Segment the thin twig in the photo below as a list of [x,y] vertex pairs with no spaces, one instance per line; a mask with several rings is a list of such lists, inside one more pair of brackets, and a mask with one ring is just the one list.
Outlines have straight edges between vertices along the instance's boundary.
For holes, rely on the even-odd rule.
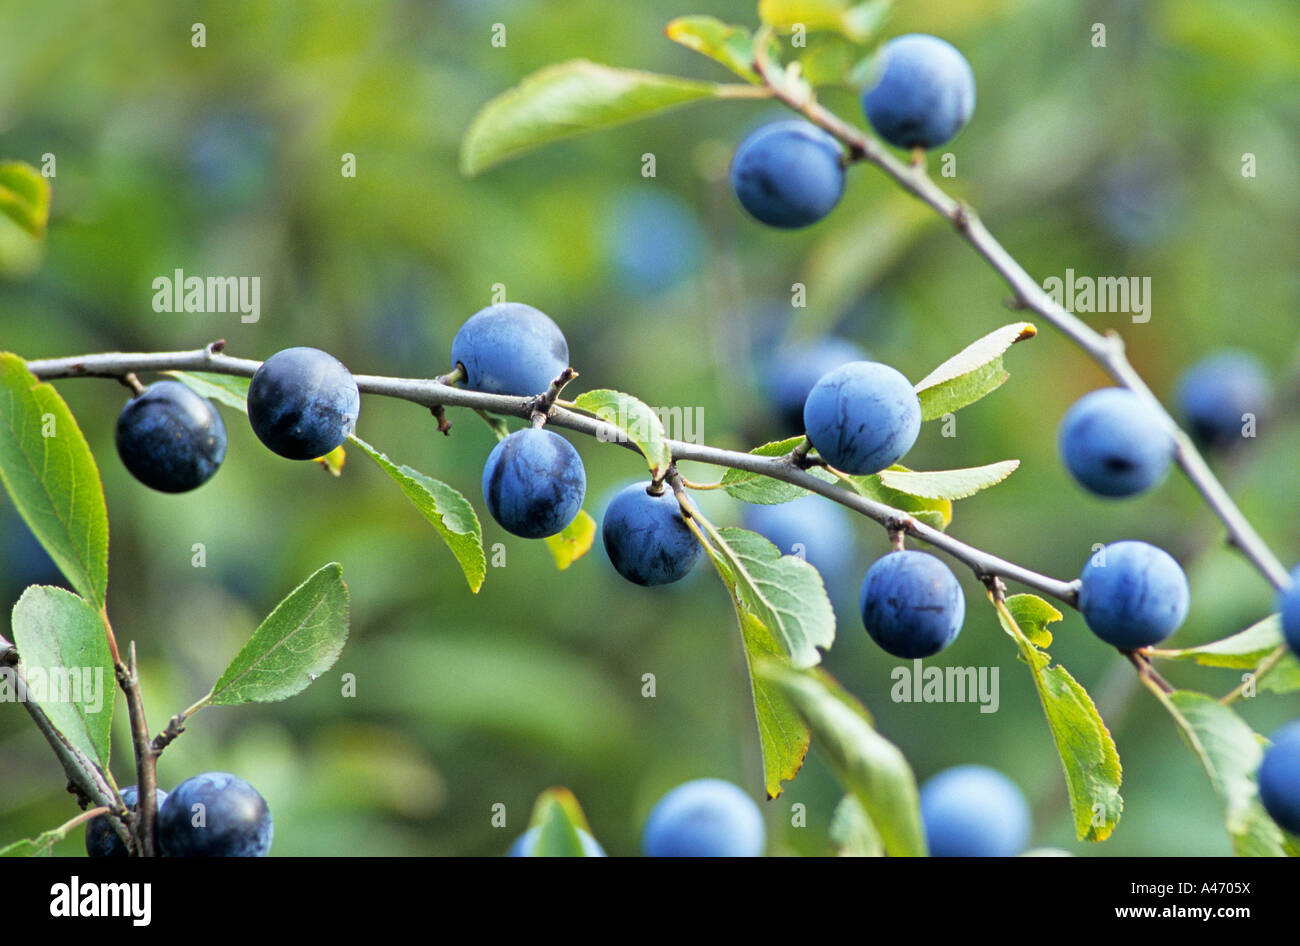
[[126,695],[133,747],[136,759],[138,801],[136,807],[136,827],[137,853],[143,857],[156,857],[155,834],[156,808],[156,755],[153,750],[139,686],[135,646],[133,641],[129,648],[129,664],[119,663],[116,668],[118,684]]

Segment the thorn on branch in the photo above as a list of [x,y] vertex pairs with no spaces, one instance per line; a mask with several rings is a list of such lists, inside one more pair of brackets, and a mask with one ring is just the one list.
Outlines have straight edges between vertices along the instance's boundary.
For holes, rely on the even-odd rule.
[[564,387],[580,374],[571,366],[566,368],[551,384],[547,391],[533,398],[531,402],[531,422],[534,427],[542,426]]
[[436,419],[438,423],[437,430],[446,436],[450,435],[452,425],[446,418],[445,409],[443,405],[436,405],[430,408],[430,412]]
[[951,217],[953,224],[958,232],[964,234],[969,234],[974,217],[973,213],[969,207],[963,203],[958,204]]
[[151,744],[152,753],[156,757],[181,734],[185,731],[186,716],[182,714],[177,714],[170,719],[165,729],[154,738]]
[[205,347],[205,352],[208,357],[218,354],[224,351],[227,342],[224,338],[213,341]]

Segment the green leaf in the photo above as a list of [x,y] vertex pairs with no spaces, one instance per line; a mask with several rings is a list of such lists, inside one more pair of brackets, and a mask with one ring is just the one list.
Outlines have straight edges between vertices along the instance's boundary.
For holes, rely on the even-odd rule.
[[472,505],[462,494],[448,484],[432,478],[405,465],[398,466],[384,454],[353,435],[350,440],[375,461],[401,489],[443,540],[462,569],[471,591],[478,593],[485,579],[486,564],[481,525]]
[[764,770],[765,790],[769,799],[781,795],[783,782],[793,779],[802,767],[810,739],[808,727],[772,683],[756,673],[756,662],[766,659],[784,659],[785,651],[770,628],[752,612],[740,588],[730,559],[719,550],[724,541],[718,533],[715,544],[701,539],[702,544],[731,595],[738,619],[750,682]]
[[1271,671],[1259,680],[1258,686],[1260,690],[1282,694],[1300,690],[1300,662],[1294,654],[1288,652]]
[[537,827],[539,831],[532,857],[585,857],[579,830],[592,834],[590,827],[575,796],[566,788],[551,788],[542,793],[535,803],[529,828]]
[[644,456],[653,477],[659,480],[664,474],[673,460],[661,420],[656,412],[641,401],[627,394],[607,389],[599,389],[582,393],[573,403],[576,408],[594,415],[617,428],[623,440],[632,442]]
[[715,60],[748,81],[758,83],[760,79],[753,69],[754,55],[753,37],[748,30],[727,24],[711,16],[691,15],[674,19],[666,27],[666,35],[675,42]]
[[[1051,666],[1051,656],[1036,647],[1018,624],[1008,601],[1006,607],[996,608],[1000,623],[1019,645],[1022,655],[1031,668],[1036,689],[1064,770],[1078,840],[1103,841],[1113,832],[1122,812],[1123,800],[1119,792],[1122,770],[1113,739],[1088,693],[1061,665]],[[1017,606],[1017,610],[1036,622],[1049,620],[1044,607],[1023,599]],[[1016,596],[1026,600],[1033,596]]]
[[1170,650],[1153,649],[1149,652],[1153,657],[1177,660],[1192,660],[1201,665],[1227,668],[1252,669],[1265,657],[1282,645],[1283,641],[1279,614],[1273,614],[1244,630],[1223,639],[1194,647]]
[[890,488],[912,496],[937,500],[959,500],[1000,483],[1018,468],[1020,461],[1012,459],[979,467],[927,472],[892,469],[887,469],[877,474],[881,483]]
[[914,774],[901,751],[876,731],[866,710],[824,671],[796,672],[776,662],[761,662],[759,674],[775,683],[806,721],[815,739],[842,783],[853,793],[877,830],[889,856],[924,856],[927,852],[919,809],[919,798]]
[[82,598],[62,588],[32,585],[22,594],[12,611],[13,638],[21,658],[20,670],[26,679],[31,699],[40,705],[54,726],[80,751],[104,767],[108,765],[116,679],[108,645],[106,625],[101,614]]
[[1050,646],[1053,636],[1047,625],[1061,621],[1063,617],[1062,613],[1043,598],[1030,594],[1019,594],[1006,598],[1007,607],[1020,629],[1037,648],[1044,649]]
[[250,379],[234,376],[200,372],[171,371],[166,373],[182,382],[197,394],[247,413],[247,406],[246,402]]
[[[728,468],[720,481],[727,493],[734,498],[750,503],[770,505],[783,503],[811,494],[805,488],[757,473]],[[802,435],[784,440],[767,443],[748,452],[752,455],[770,457],[787,455],[805,439]],[[836,478],[821,467],[810,467],[807,472],[828,482],[834,482]]]
[[100,609],[104,606],[108,571],[108,523],[105,499],[96,464],[85,439],[68,407],[51,384],[39,382],[27,369],[23,359],[9,353],[0,353],[0,479],[26,523],[76,591]]
[[34,167],[19,161],[0,162],[0,211],[37,239],[45,235],[51,207],[51,188],[48,180]]
[[779,642],[795,667],[811,667],[820,661],[819,648],[828,649],[834,641],[835,617],[820,576],[813,566],[798,556],[782,555],[775,545],[756,533],[732,527],[716,530],[717,552],[729,569],[740,602]]
[[855,795],[849,794],[843,797],[834,810],[829,827],[829,835],[840,857],[875,857],[884,856],[883,841],[865,809]]
[[810,42],[805,50],[801,51],[798,61],[801,75],[813,87],[845,84],[855,65],[859,50],[853,43],[837,35],[827,35],[816,41]]
[[1285,856],[1283,833],[1266,813],[1259,801],[1255,775],[1264,754],[1258,736],[1231,708],[1204,694],[1182,690],[1160,696],[1185,740],[1205,769],[1215,790],[1225,800],[1226,812],[1225,822],[1236,853],[1240,856]]
[[1033,337],[1037,330],[1031,323],[1023,322],[1004,326],[978,340],[938,367],[914,387],[921,403],[923,420],[936,419],[977,401],[1002,385],[1009,377],[1002,363],[1004,353],[1012,344]]
[[205,701],[214,705],[235,705],[252,702],[275,702],[294,696],[334,665],[347,638],[349,597],[339,563],[331,563],[321,568],[279,603],[223,672]]
[[473,121],[461,144],[460,167],[463,174],[473,176],[496,164],[540,146],[587,131],[610,127],[691,102],[733,94],[736,87],[604,66],[580,59],[548,66],[485,104]]
[[747,664],[764,768],[765,789],[769,799],[781,795],[783,782],[792,780],[801,769],[809,746],[810,732],[803,720],[773,683],[757,674],[756,662],[765,659],[782,659],[784,655],[781,647],[767,627],[751,614],[737,609]]
[[835,31],[843,34],[856,42],[865,42],[877,31],[891,11],[892,0],[871,0],[856,4],[849,0],[759,0],[758,11],[762,22],[777,29],[788,31],[800,26],[810,31]]
[[596,522],[585,510],[580,510],[575,519],[558,534],[547,537],[545,541],[556,563],[558,569],[562,571],[586,554],[592,546],[596,533]]
[[[884,484],[879,473],[865,476],[849,476],[848,480],[854,489],[866,498],[882,503],[907,514],[939,530],[945,530],[952,520],[952,501],[944,499],[931,499],[899,491]],[[900,465],[894,465],[886,472],[912,472]]]

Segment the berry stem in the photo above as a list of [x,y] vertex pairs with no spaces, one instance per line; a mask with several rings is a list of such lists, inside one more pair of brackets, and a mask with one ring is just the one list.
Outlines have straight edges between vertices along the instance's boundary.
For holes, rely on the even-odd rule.
[[1140,678],[1152,691],[1157,693],[1163,704],[1169,705],[1163,696],[1174,691],[1176,689],[1162,677],[1155,669],[1147,655],[1139,651],[1121,651],[1137,670]]

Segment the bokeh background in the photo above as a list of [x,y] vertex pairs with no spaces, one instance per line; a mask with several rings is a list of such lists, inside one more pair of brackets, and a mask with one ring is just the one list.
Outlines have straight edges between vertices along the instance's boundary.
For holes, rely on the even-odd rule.
[[[780,110],[761,101],[704,104],[550,147],[468,181],[457,172],[457,144],[479,106],[538,67],[570,57],[725,81],[721,69],[664,38],[666,21],[692,11],[753,25],[755,4],[733,0],[441,2],[3,3],[0,20],[0,156],[34,162],[57,156],[49,240],[40,246],[0,219],[0,347],[36,358],[95,351],[186,349],[225,337],[233,354],[259,358],[299,343],[328,349],[357,372],[428,376],[447,370],[451,335],[498,284],[553,316],[566,331],[583,387],[620,387],[653,404],[698,409],[707,442],[743,449],[782,434],[762,390],[762,363],[780,340],[840,333],[916,380],[974,338],[1020,316],[1004,308],[1005,288],[968,248],[871,168],[855,168],[842,205],[822,223],[799,233],[768,231],[742,215],[724,182],[728,157],[746,131]],[[757,743],[734,616],[720,582],[703,569],[679,586],[652,592],[621,581],[598,548],[561,574],[543,545],[509,537],[484,515],[485,541],[504,544],[505,561],[474,596],[430,528],[376,467],[353,455],[341,478],[270,455],[232,412],[228,459],[212,483],[184,497],[153,493],[132,480],[115,457],[111,429],[126,392],[110,380],[60,383],[101,464],[112,525],[110,607],[120,637],[138,641],[152,728],[202,694],[266,612],[321,563],[340,560],[352,594],[352,637],[335,670],[285,705],[204,710],[160,762],[163,787],[212,768],[239,772],[265,794],[276,817],[275,854],[497,855],[505,850],[546,786],[570,786],[611,854],[635,854],[640,823],[661,793],[689,777],[720,776],[762,793]],[[1293,422],[1296,358],[1300,7],[1285,0],[1109,2],[904,0],[884,32],[934,31],[962,48],[976,70],[979,102],[946,185],[971,203],[1034,275],[1150,275],[1153,318],[1086,317],[1125,336],[1132,359],[1162,397],[1197,357],[1226,346],[1254,352],[1277,383],[1277,408],[1241,455],[1217,462],[1250,517],[1287,562],[1298,558],[1300,428]],[[826,523],[817,509],[807,519],[818,535],[843,527],[847,578],[835,584],[840,637],[825,663],[868,705],[923,778],[954,763],[985,762],[1011,775],[1035,806],[1034,842],[1088,855],[1229,853],[1219,801],[1174,729],[1113,650],[1100,645],[1073,612],[1058,626],[1053,653],[1094,695],[1116,738],[1124,768],[1125,813],[1111,841],[1089,846],[1072,840],[1061,772],[1030,681],[974,581],[959,569],[970,607],[963,635],[938,662],[1001,668],[1000,709],[890,702],[891,659],[868,641],[853,607],[860,575],[888,544],[873,522]],[[1137,537],[1170,548],[1189,570],[1193,613],[1176,640],[1187,645],[1233,633],[1269,612],[1269,589],[1237,558],[1182,477],[1124,504],[1090,498],[1070,481],[1055,456],[1055,427],[1071,401],[1106,380],[1078,351],[1048,329],[1008,354],[1009,383],[959,416],[954,439],[928,424],[907,464],[927,470],[1019,458],[1023,464],[1005,485],[958,504],[952,533],[1060,578],[1076,576],[1094,543]],[[478,478],[493,435],[473,414],[454,412],[450,439],[410,404],[366,399],[358,433],[396,458],[455,485],[481,508]],[[33,835],[76,813],[57,764],[23,711],[0,705],[0,842]],[[828,853],[827,822],[840,793],[814,746],[803,772],[767,810],[771,853]],[[153,312],[151,280],[174,271],[261,276],[261,318]],[[11,511],[1,511],[0,606],[49,574]],[[631,452],[579,441],[591,482],[588,509],[642,470]],[[1300,709],[1296,696],[1262,695],[1240,709],[1264,733]],[[1239,682],[1236,672],[1170,666],[1173,681],[1222,694]],[[114,767],[121,784],[133,781],[122,711]],[[741,522],[745,511],[716,492],[705,503],[720,522]],[[852,90],[826,90],[827,104],[860,121]],[[357,697],[340,697],[339,673],[356,674]],[[207,48],[190,47],[191,23],[206,24]],[[807,307],[790,308],[793,283],[807,285]],[[357,178],[340,176],[342,154],[356,154]],[[658,697],[641,697],[642,674],[656,674]],[[807,827],[790,827],[793,803],[807,806]],[[1256,155],[1258,177],[1242,178],[1242,154]],[[507,805],[508,828],[490,824],[495,803]],[[641,177],[643,154],[656,155],[657,177]],[[1106,25],[1106,48],[1092,46],[1092,23]],[[206,568],[190,564],[196,542],[207,546]],[[506,25],[506,47],[491,45],[494,23]],[[80,831],[56,850],[81,852]]]

